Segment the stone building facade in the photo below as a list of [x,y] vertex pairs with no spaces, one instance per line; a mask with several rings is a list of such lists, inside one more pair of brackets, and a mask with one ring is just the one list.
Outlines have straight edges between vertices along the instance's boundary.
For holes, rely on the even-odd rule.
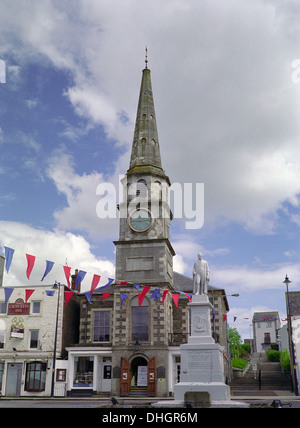
[[[58,291],[54,291],[51,286],[39,286],[20,286],[13,288],[0,287],[0,389],[1,395],[6,397],[15,396],[50,396],[52,388],[52,376],[56,321]],[[60,286],[60,303],[58,313],[55,374],[54,379],[54,396],[65,396],[67,378],[66,374],[68,364],[66,358],[65,346],[78,342],[79,304],[75,294],[65,308],[64,301],[64,286]],[[6,303],[5,290],[12,291]],[[26,300],[26,294],[32,290],[30,297]]]
[[[104,289],[97,290],[87,299],[85,295],[80,295],[80,316],[79,345],[67,348],[69,357],[68,386],[68,395],[76,395],[102,393],[110,393],[117,396],[142,395],[163,397],[171,395],[179,379],[180,367],[180,345],[187,342],[190,321],[188,301],[193,290],[193,279],[173,272],[173,258],[175,252],[172,246],[170,229],[172,217],[168,199],[169,179],[162,167],[151,81],[151,75],[147,65],[143,71],[129,169],[121,182],[123,187],[123,201],[119,204],[120,220],[119,239],[114,242],[116,249],[116,274],[114,283]],[[213,321],[215,338],[224,346],[224,356],[226,353],[226,336],[219,321],[223,314],[227,312],[228,306],[224,291],[210,286],[211,297],[217,307],[220,298],[220,309]]]

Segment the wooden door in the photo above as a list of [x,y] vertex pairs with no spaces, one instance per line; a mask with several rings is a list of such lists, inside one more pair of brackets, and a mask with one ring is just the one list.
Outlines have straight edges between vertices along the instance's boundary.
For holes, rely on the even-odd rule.
[[157,373],[156,370],[156,357],[153,357],[153,358],[149,360],[148,365],[147,384],[147,390],[148,396],[152,397],[156,396]]
[[121,372],[120,391],[120,396],[129,396],[130,392],[130,364],[128,360],[122,357],[121,360]]

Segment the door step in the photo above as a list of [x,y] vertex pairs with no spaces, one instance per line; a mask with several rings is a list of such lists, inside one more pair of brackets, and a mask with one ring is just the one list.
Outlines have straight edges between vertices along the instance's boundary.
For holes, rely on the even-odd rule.
[[130,396],[133,396],[144,397],[148,395],[147,390],[147,386],[132,386],[130,389]]

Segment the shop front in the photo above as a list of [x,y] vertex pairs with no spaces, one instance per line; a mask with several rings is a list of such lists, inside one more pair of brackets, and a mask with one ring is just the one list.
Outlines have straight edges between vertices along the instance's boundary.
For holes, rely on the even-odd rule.
[[111,390],[112,366],[112,353],[111,348],[87,348],[72,347],[67,348],[68,354],[68,368],[67,391],[67,396],[86,395],[91,395],[99,393],[109,393]]

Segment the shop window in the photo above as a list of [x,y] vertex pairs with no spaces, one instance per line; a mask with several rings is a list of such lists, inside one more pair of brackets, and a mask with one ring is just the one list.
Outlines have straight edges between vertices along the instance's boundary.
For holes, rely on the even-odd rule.
[[40,392],[45,390],[46,370],[47,366],[46,363],[36,362],[31,362],[33,363],[28,363],[26,367],[26,374],[25,389],[26,391],[35,392]]
[[74,387],[92,387],[93,385],[93,369],[94,357],[90,356],[88,357],[75,357],[74,372],[75,372],[74,383]]
[[132,299],[131,304],[131,310],[132,332],[132,342],[143,342],[148,341],[149,317],[148,309],[149,307],[149,302],[147,298],[145,298],[140,308],[137,296]]
[[96,342],[109,342],[110,340],[110,312],[108,311],[95,311],[94,314],[93,335],[93,341]]

